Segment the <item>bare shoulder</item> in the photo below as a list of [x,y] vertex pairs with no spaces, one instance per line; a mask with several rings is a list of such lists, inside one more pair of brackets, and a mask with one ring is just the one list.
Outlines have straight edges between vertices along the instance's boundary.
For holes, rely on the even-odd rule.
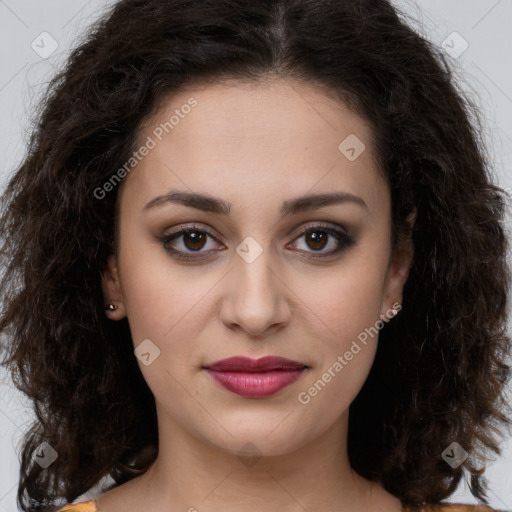
[[139,501],[143,495],[140,491],[140,488],[138,478],[135,478],[119,486],[117,486],[103,493],[97,497],[95,501],[96,509],[94,512],[118,512],[119,510],[123,510],[123,512],[129,512],[143,510],[142,505]]

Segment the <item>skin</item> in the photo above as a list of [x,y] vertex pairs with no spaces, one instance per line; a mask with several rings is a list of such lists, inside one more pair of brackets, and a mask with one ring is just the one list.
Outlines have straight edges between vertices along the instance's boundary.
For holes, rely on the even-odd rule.
[[[119,307],[106,315],[113,321],[128,317],[135,348],[148,338],[161,352],[150,365],[138,364],[156,400],[159,431],[159,457],[147,473],[104,494],[96,501],[102,512],[147,510],[218,512],[226,510],[280,512],[305,511],[400,512],[401,502],[376,483],[368,482],[351,469],[347,454],[348,409],[366,380],[376,354],[378,335],[370,339],[360,352],[306,404],[299,403],[298,394],[308,390],[348,350],[357,336],[400,302],[413,255],[410,241],[402,239],[392,255],[390,237],[391,202],[388,187],[377,170],[370,125],[326,90],[296,81],[272,78],[257,84],[224,81],[215,85],[189,87],[163,102],[157,113],[140,127],[140,143],[192,97],[199,103],[149,153],[124,180],[120,192],[119,246],[116,256],[112,255],[101,280],[106,301]],[[235,355],[257,358],[268,355],[283,356],[310,366],[300,379],[268,398],[244,398],[222,388],[201,368],[206,364]],[[144,211],[145,204],[171,190],[207,194],[232,204],[228,216],[169,202]],[[363,199],[365,207],[351,201],[284,216],[279,213],[282,202],[304,195],[336,192],[349,193]],[[189,263],[172,258],[160,242],[161,237],[177,231],[183,224],[210,231],[214,237],[198,244],[182,236],[170,243],[171,247],[194,256],[193,247],[199,247],[200,255]],[[332,252],[339,244],[332,234],[323,246],[298,230],[320,223],[347,230],[356,242],[336,254],[315,260],[315,254]],[[337,147],[348,135],[355,134],[367,148],[352,162]],[[249,264],[235,250],[250,235],[261,245],[262,253]],[[249,464],[238,455],[247,442],[256,447],[257,457]]]

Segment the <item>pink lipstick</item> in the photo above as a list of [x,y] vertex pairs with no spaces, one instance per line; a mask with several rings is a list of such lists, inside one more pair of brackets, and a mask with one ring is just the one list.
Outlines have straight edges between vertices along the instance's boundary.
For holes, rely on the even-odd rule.
[[221,360],[204,367],[212,378],[226,389],[243,397],[264,397],[271,396],[300,378],[307,366],[302,363],[280,357],[270,356],[254,359],[239,356]]

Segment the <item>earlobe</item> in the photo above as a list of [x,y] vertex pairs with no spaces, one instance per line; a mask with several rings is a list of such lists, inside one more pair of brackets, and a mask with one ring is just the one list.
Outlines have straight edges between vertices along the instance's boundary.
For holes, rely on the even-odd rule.
[[119,320],[125,317],[126,315],[123,296],[120,284],[116,258],[114,254],[111,254],[108,258],[106,266],[101,275],[101,283],[105,302],[104,307],[105,312],[108,318],[112,320]]

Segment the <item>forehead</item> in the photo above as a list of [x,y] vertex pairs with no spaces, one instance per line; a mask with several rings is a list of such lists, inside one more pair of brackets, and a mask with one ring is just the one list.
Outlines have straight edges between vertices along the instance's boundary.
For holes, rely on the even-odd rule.
[[378,169],[373,148],[373,134],[369,123],[349,109],[341,100],[323,88],[291,80],[271,79],[264,82],[253,83],[226,81],[211,85],[188,87],[162,101],[156,112],[140,126],[137,148],[149,142],[151,149],[124,181],[123,188],[136,192],[141,204],[177,185],[182,189],[203,192],[237,202],[274,200],[281,202],[288,196],[302,195],[308,192],[324,192],[334,189],[365,195],[369,203],[382,203],[383,182]]

